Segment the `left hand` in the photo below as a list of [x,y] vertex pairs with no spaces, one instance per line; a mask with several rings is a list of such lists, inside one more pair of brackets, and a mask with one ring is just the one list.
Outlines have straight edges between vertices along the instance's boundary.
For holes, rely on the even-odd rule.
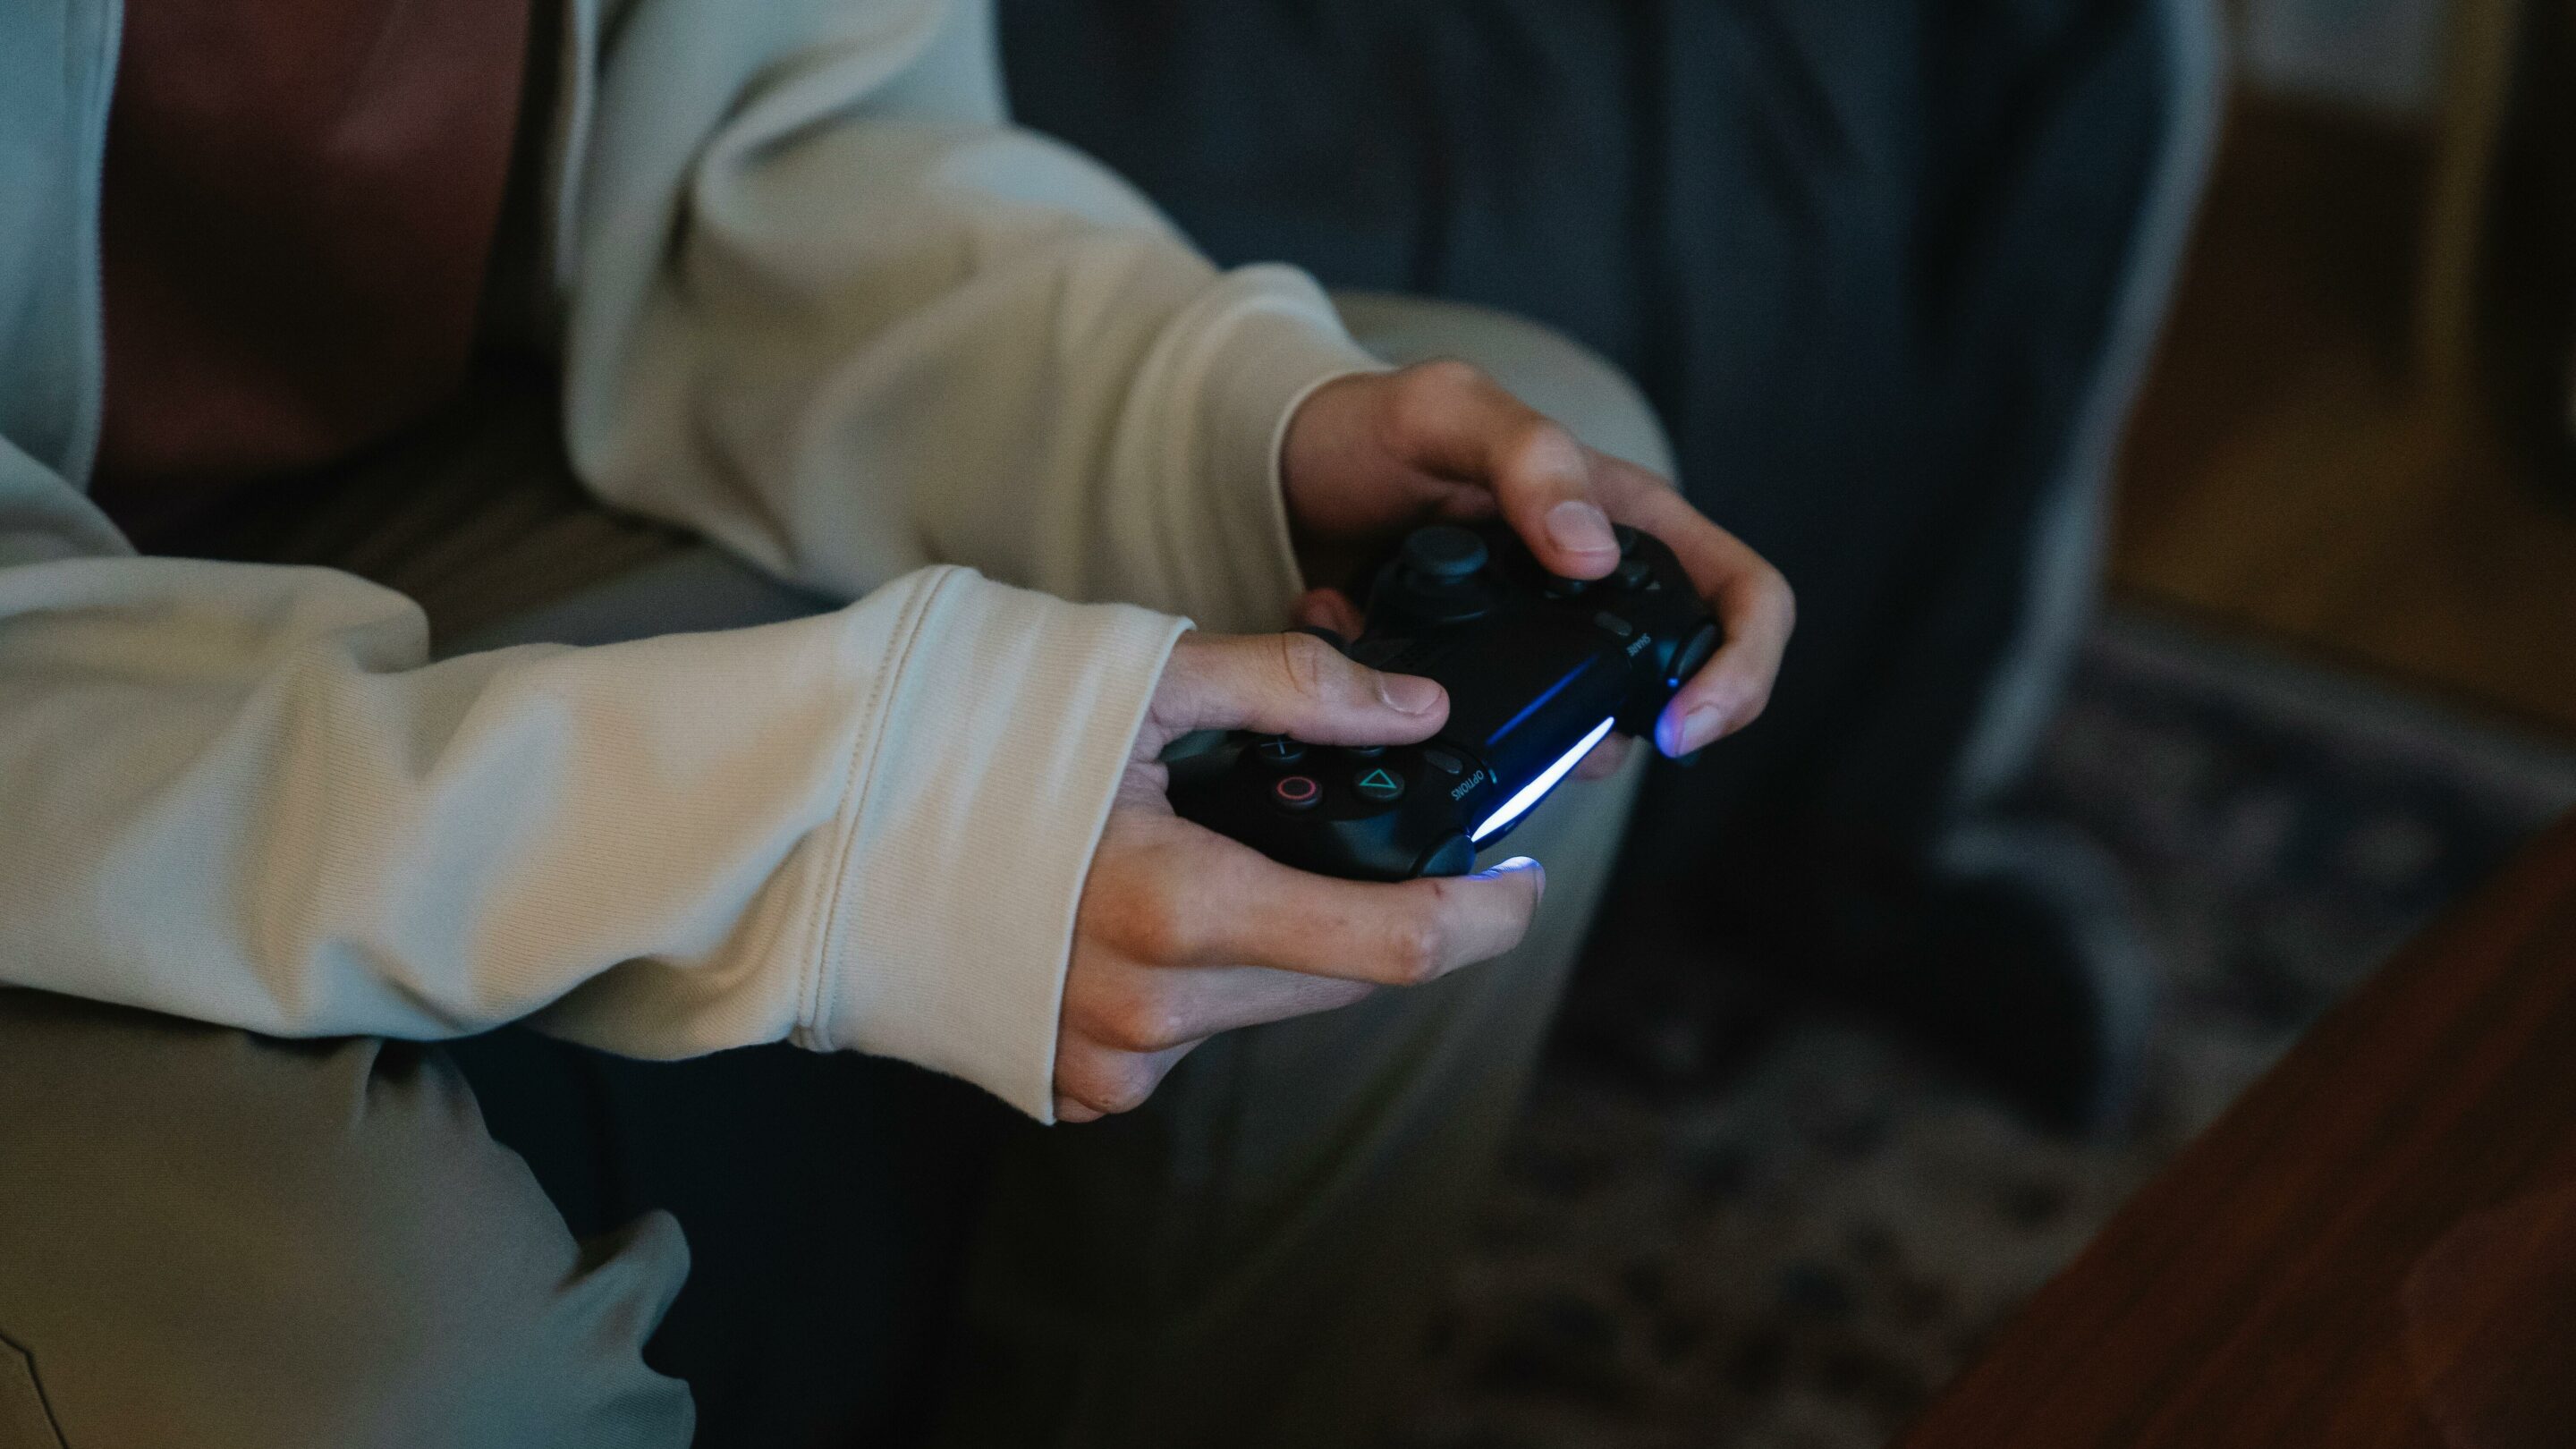
[[[1546,568],[1564,577],[1598,578],[1619,562],[1612,520],[1651,533],[1672,548],[1725,629],[1724,646],[1676,695],[1657,722],[1655,743],[1669,757],[1690,753],[1748,724],[1764,710],[1794,621],[1795,598],[1783,577],[1754,551],[1698,512],[1663,477],[1586,446],[1468,363],[1439,359],[1392,372],[1339,378],[1312,392],[1290,420],[1282,451],[1283,488],[1294,541],[1309,577],[1337,578],[1403,530],[1425,522],[1473,520],[1500,512]],[[1358,606],[1336,590],[1316,589],[1299,604],[1299,621],[1357,633]],[[1618,768],[1627,744],[1616,737],[1595,751],[1578,773],[1592,778]]]

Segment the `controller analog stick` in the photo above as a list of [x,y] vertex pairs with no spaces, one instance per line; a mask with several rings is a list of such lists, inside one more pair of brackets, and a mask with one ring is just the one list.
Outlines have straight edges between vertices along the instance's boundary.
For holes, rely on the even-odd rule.
[[1489,555],[1485,544],[1474,532],[1454,526],[1436,525],[1416,529],[1406,538],[1401,551],[1401,564],[1409,582],[1431,586],[1454,585],[1470,579],[1487,565]]

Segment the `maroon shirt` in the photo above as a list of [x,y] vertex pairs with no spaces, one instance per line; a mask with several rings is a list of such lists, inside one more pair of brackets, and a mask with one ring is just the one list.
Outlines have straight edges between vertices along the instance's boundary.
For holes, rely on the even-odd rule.
[[458,389],[470,360],[514,145],[529,38],[529,0],[128,0],[102,188],[107,398],[94,495],[129,530],[198,513],[242,482],[339,460],[422,416]]

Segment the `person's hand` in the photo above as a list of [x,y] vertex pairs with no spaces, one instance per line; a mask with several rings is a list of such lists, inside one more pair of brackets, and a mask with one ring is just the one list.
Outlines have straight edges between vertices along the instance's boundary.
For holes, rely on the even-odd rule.
[[1446,718],[1447,698],[1437,683],[1369,670],[1308,635],[1212,636],[1189,632],[1177,642],[1148,711],[1084,885],[1061,1012],[1054,1081],[1058,1118],[1084,1122],[1143,1103],[1178,1059],[1214,1032],[1337,1008],[1386,985],[1416,985],[1511,949],[1526,930],[1545,883],[1537,863],[1520,859],[1475,876],[1391,883],[1349,882],[1295,870],[1174,814],[1161,752],[1179,736],[1200,729],[1252,729],[1324,744],[1403,744],[1430,736]]
[[[1295,541],[1310,578],[1345,578],[1351,566],[1407,528],[1430,521],[1483,519],[1499,511],[1548,569],[1564,577],[1600,578],[1619,562],[1612,520],[1652,533],[1672,548],[1725,628],[1725,645],[1679,692],[1658,721],[1655,743],[1668,755],[1685,755],[1746,725],[1764,710],[1794,619],[1794,599],[1786,580],[1756,553],[1695,510],[1662,477],[1587,447],[1467,363],[1442,359],[1393,372],[1340,378],[1313,391],[1291,419],[1282,450],[1283,491]],[[1336,590],[1317,589],[1299,604],[1299,620],[1353,634],[1360,624],[1357,607]],[[1626,745],[1614,739],[1595,752],[1580,773],[1594,777],[1616,767]]]

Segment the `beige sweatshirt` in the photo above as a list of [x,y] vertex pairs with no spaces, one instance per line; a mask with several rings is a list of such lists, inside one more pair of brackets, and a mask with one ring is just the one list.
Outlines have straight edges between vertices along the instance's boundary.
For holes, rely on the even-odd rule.
[[[972,1079],[1043,1119],[1070,931],[1090,854],[1181,614],[1224,630],[1278,627],[1297,587],[1275,471],[1281,428],[1313,385],[1375,364],[1351,345],[1311,281],[1280,267],[1217,273],[1115,177],[1004,120],[987,9],[969,0],[585,0],[573,7],[554,209],[569,441],[578,473],[607,500],[689,525],[768,569],[860,602],[799,623],[590,649],[528,646],[429,664],[419,610],[391,592],[330,571],[137,557],[83,495],[98,406],[95,333],[0,362],[0,376],[57,376],[54,393],[0,404],[0,980],[281,1034],[455,1035],[516,1019],[618,1052],[668,1057],[772,1040],[891,1054]],[[113,64],[113,0],[35,0],[42,22],[0,39],[55,48],[2,69],[55,91],[0,106],[0,129],[58,125],[90,158],[36,245],[0,250],[0,316],[15,285],[95,297],[95,168]]]

